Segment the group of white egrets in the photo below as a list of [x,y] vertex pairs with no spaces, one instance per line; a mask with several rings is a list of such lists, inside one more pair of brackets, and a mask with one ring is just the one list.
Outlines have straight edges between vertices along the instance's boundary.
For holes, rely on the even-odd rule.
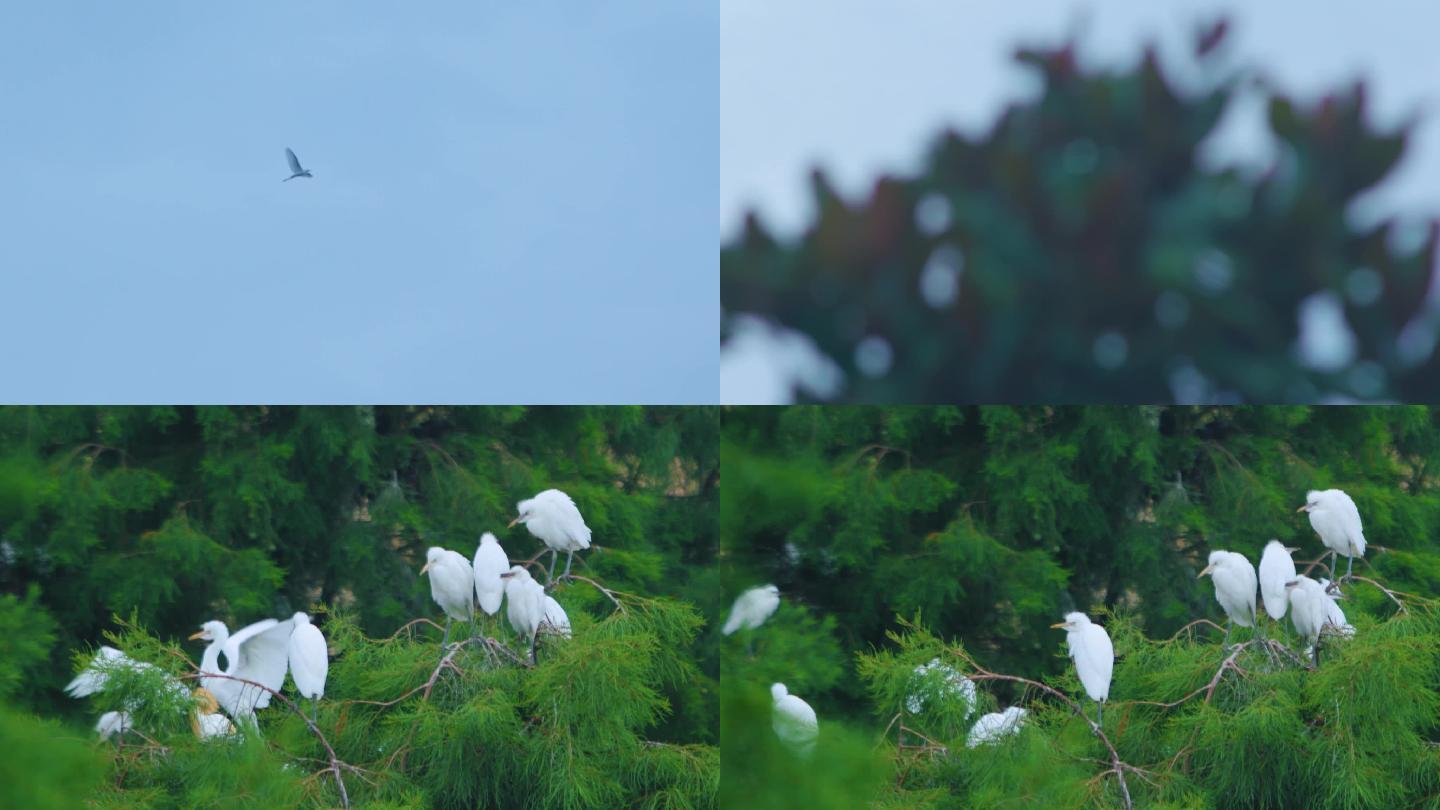
[[[1297,573],[1290,549],[1273,539],[1265,547],[1258,572],[1242,553],[1216,550],[1198,576],[1212,576],[1217,600],[1229,619],[1224,644],[1228,648],[1231,625],[1258,628],[1257,585],[1267,614],[1279,622],[1289,610],[1295,629],[1308,644],[1307,655],[1316,650],[1321,632],[1350,637],[1354,632],[1335,600],[1344,597],[1328,579],[1315,580]],[[1071,612],[1051,628],[1066,629],[1068,651],[1086,695],[1097,704],[1096,726],[1103,725],[1103,705],[1108,699],[1114,663],[1114,647],[1107,631],[1082,612]],[[1297,510],[1308,512],[1310,523],[1330,553],[1332,576],[1337,555],[1349,558],[1345,579],[1352,577],[1354,557],[1365,555],[1366,543],[1358,510],[1353,500],[1340,489],[1307,492],[1306,503]],[[771,686],[774,730],[781,740],[801,753],[810,753],[818,736],[818,720],[812,707],[780,682]],[[954,696],[966,702],[968,716],[976,701],[975,683],[936,659],[915,668],[916,689],[905,702],[908,712],[920,713],[928,699]],[[738,597],[722,630],[725,635],[760,627],[780,606],[778,587],[767,585],[746,590]],[[976,720],[967,738],[967,747],[993,742],[1019,730],[1027,710],[1013,706],[1002,712],[986,714]]]
[[[233,718],[256,732],[255,711],[267,707],[289,674],[300,696],[312,701],[312,719],[325,689],[329,658],[326,640],[307,614],[299,611],[288,620],[264,619],[231,634],[223,621],[206,621],[190,639],[208,641],[199,666],[199,687],[191,693],[177,677],[166,675],[166,686],[176,697],[196,702],[191,728],[203,739],[234,734]],[[494,534],[484,532],[472,563],[459,553],[438,547],[429,548],[422,574],[429,574],[432,596],[447,616],[442,648],[447,646],[451,620],[474,621],[476,603],[487,615],[495,615],[508,598],[507,616],[513,629],[527,638],[532,663],[536,636],[542,630],[569,637],[571,624],[563,609],[521,564],[512,566]],[[551,488],[517,504],[517,516],[508,527],[520,523],[552,550],[549,582],[560,551],[568,552],[565,575],[569,575],[573,551],[589,548],[591,533],[574,502],[562,491]],[[66,692],[77,699],[104,691],[111,675],[120,669],[155,671],[154,665],[133,660],[116,648],[103,645],[79,675],[67,685]],[[133,705],[104,713],[95,727],[103,739],[132,730]],[[220,654],[225,654],[226,667],[220,667]]]
[[506,615],[513,630],[527,638],[530,661],[535,661],[535,639],[542,631],[566,637],[571,635],[570,621],[562,606],[545,589],[556,580],[554,573],[560,551],[567,552],[567,566],[561,578],[569,575],[575,551],[590,548],[591,531],[571,498],[559,489],[549,489],[517,504],[518,516],[508,525],[523,524],[552,551],[546,586],[540,585],[523,565],[512,565],[493,533],[485,532],[471,562],[458,552],[434,546],[427,550],[427,561],[420,573],[429,575],[432,597],[447,616],[442,647],[447,644],[452,621],[474,622],[476,605],[486,614],[493,616],[501,609],[503,599],[508,605]]

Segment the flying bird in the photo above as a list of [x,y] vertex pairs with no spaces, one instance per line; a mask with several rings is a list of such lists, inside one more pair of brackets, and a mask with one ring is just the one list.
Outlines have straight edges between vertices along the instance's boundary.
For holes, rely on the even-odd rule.
[[303,168],[294,152],[288,146],[285,151],[292,174],[290,177],[285,178],[284,182],[297,177],[312,178],[313,176],[310,171]]

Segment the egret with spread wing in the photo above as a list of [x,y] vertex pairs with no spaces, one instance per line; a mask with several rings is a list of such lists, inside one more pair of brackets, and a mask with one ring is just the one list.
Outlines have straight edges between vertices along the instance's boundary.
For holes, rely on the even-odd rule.
[[[278,692],[283,685],[288,668],[288,643],[294,627],[293,620],[266,619],[244,627],[232,635],[222,621],[211,621],[204,623],[201,630],[188,638],[210,641],[202,655],[200,684],[212,693],[222,708],[235,719],[248,718],[253,728],[255,724],[254,711],[269,706],[272,690]],[[219,656],[223,651],[227,661],[226,669],[220,670]],[[251,681],[266,688],[261,688],[244,681]]]

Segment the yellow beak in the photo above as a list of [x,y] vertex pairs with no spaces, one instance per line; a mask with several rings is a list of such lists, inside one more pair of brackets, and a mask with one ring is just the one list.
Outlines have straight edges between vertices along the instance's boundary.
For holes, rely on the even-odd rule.
[[432,562],[427,562],[420,571],[420,574],[424,574],[428,572],[432,565]]
[[202,630],[188,636],[189,640],[203,639],[206,631]]
[[1062,622],[1060,623],[1054,624],[1050,626],[1052,629],[1056,629],[1068,627],[1066,622]]
[[1208,565],[1197,575],[1197,579],[1205,576],[1213,571],[1213,565]]
[[507,529],[509,528],[513,528],[514,524],[515,526],[520,520],[519,516],[513,520],[507,525]]
[[1297,508],[1296,512],[1308,511],[1310,505],[1306,504]]

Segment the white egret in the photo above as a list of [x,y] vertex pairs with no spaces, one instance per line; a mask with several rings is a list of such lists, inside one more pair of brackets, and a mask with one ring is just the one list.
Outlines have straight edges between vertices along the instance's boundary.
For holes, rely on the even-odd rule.
[[771,584],[745,590],[734,602],[731,613],[722,629],[722,634],[730,635],[741,629],[755,629],[761,626],[778,608],[780,601],[778,586]]
[[967,738],[967,748],[975,748],[980,745],[996,742],[1006,736],[1017,733],[1024,722],[1027,712],[1024,708],[1012,706],[999,713],[988,713],[979,718],[972,727]]
[[295,154],[288,146],[286,150],[287,161],[292,172],[292,176],[285,178],[284,182],[298,177],[311,178],[314,176],[308,171],[302,168]]
[[1321,585],[1310,577],[1301,575],[1287,584],[1290,602],[1290,613],[1295,629],[1307,642],[1314,655],[1315,662],[1318,666],[1318,650],[1314,649],[1328,616],[1328,607],[1327,598]]
[[291,676],[300,695],[312,701],[312,723],[317,716],[319,699],[323,696],[328,672],[328,651],[326,641],[321,631],[310,622],[310,618],[305,612],[296,612],[292,619],[294,628],[288,642],[288,659]]
[[218,702],[212,692],[201,686],[192,692],[199,704],[191,719],[192,729],[201,740],[216,737],[235,734],[235,728],[228,718],[219,712]]
[[1097,703],[1097,724],[1103,723],[1103,705],[1108,699],[1114,660],[1113,645],[1104,628],[1091,622],[1086,614],[1079,612],[1072,612],[1065,615],[1065,621],[1050,627],[1066,629],[1069,654],[1075,662],[1078,676],[1088,696]]
[[1330,580],[1323,578],[1318,581],[1327,600],[1326,609],[1326,624],[1332,627],[1341,635],[1347,637],[1353,637],[1355,629],[1348,621],[1337,600],[1347,597],[1332,589]]
[[1265,546],[1259,568],[1258,579],[1265,610],[1271,618],[1277,621],[1283,619],[1289,603],[1286,584],[1296,578],[1296,568],[1291,554],[1297,549],[1283,546],[1278,540],[1272,539]]
[[[200,684],[212,693],[222,708],[237,720],[246,719],[257,728],[253,712],[269,705],[272,691],[278,692],[282,688],[288,668],[288,644],[293,628],[293,620],[278,621],[272,618],[251,624],[231,634],[223,622],[213,620],[204,623],[199,631],[188,638],[209,641],[202,657],[200,668],[203,673],[211,673],[200,678]],[[228,664],[222,672],[219,664],[219,654],[224,652]],[[263,685],[264,689],[234,678],[240,678]]]
[[[111,674],[126,670],[141,672],[162,672],[158,668],[147,662],[141,662],[130,658],[120,650],[109,646],[101,646],[88,664],[65,688],[66,693],[75,698],[90,696],[104,690]],[[179,679],[166,675],[165,680],[166,688],[179,699],[188,698],[189,692]],[[127,709],[134,710],[135,706],[127,705]]]
[[917,666],[914,671],[914,679],[915,683],[906,699],[906,709],[914,715],[923,711],[927,703],[933,700],[945,700],[951,697],[958,696],[965,706],[966,717],[974,710],[977,692],[974,682],[962,676],[957,670],[936,658],[925,664]]
[[501,575],[506,581],[507,617],[513,629],[527,638],[528,646],[528,653],[533,664],[535,661],[535,639],[539,628],[545,617],[544,589],[532,578],[525,566],[514,565],[506,573]]
[[484,532],[473,559],[474,588],[477,600],[482,610],[489,615],[495,615],[501,607],[506,583],[500,577],[511,567],[508,557],[496,538],[492,533]]
[[1245,627],[1255,627],[1257,578],[1254,567],[1245,556],[1236,552],[1217,550],[1209,554],[1209,564],[1199,573],[1198,578],[1210,575],[1214,583],[1216,598],[1226,613],[1228,618],[1224,644],[1227,649],[1231,630],[1235,624]]
[[[567,638],[572,636],[571,626],[568,616],[561,605],[552,597],[544,592],[542,587],[543,602],[542,628],[547,628],[554,633]],[[540,587],[536,582],[535,587]]]
[[1337,554],[1348,557],[1346,578],[1352,575],[1354,557],[1364,555],[1366,544],[1360,516],[1353,500],[1342,489],[1329,490],[1308,492],[1306,504],[1296,510],[1308,512],[1310,523],[1322,541],[1331,551],[1331,573],[1336,575]]
[[442,648],[447,644],[452,620],[471,621],[474,613],[474,578],[470,561],[457,552],[439,547],[432,547],[427,550],[427,563],[421,569],[420,574],[429,574],[432,597],[446,614],[447,618],[442,644]]
[[117,734],[122,735],[131,729],[131,722],[129,714],[123,711],[107,711],[101,715],[95,727],[101,741],[107,740]]
[[813,750],[818,733],[818,721],[812,706],[797,696],[789,694],[784,683],[774,683],[771,688],[773,704],[772,726],[778,737],[786,744],[802,754],[808,754]]
[[548,489],[527,500],[520,501],[517,505],[518,516],[508,525],[512,527],[517,523],[523,523],[532,535],[542,540],[552,551],[551,563],[547,573],[548,581],[553,581],[558,551],[567,551],[567,565],[563,576],[569,574],[575,551],[589,548],[591,544],[591,531],[586,525],[577,507],[568,495],[557,489]]

